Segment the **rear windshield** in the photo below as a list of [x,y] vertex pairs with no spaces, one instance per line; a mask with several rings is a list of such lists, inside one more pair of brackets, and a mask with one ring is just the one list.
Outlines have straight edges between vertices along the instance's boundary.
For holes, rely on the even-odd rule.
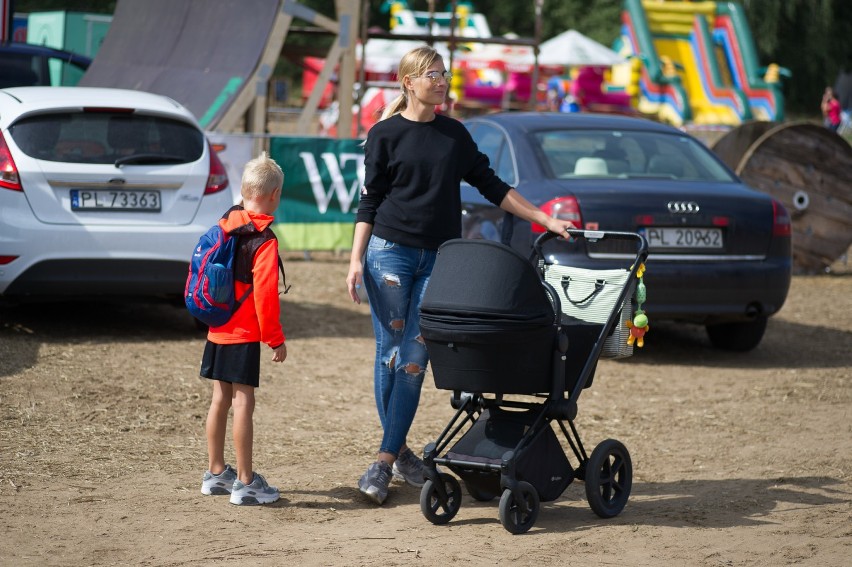
[[646,177],[667,180],[694,180],[728,182],[735,180],[720,162],[702,143],[691,137],[682,135],[643,131],[583,130],[552,130],[539,132],[534,134],[547,168],[554,178],[595,177],[637,178]]
[[197,161],[204,152],[204,135],[191,124],[159,116],[106,112],[64,112],[25,117],[10,127],[10,133],[16,144],[27,156],[42,160],[70,163],[92,163],[96,164],[121,163],[151,164],[164,163],[187,163]]

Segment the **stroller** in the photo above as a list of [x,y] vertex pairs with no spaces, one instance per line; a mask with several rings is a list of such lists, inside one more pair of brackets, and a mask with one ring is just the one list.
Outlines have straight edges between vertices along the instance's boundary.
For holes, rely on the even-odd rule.
[[[640,267],[649,254],[646,240],[638,234],[624,232],[569,230],[569,236],[592,243],[615,239],[621,250],[635,242],[638,250],[629,270],[587,270],[545,263],[541,245],[558,235],[547,233],[537,239],[530,260],[508,246],[485,240],[452,239],[441,246],[421,307],[420,330],[428,351],[436,388],[452,391],[451,405],[457,412],[437,439],[423,449],[428,475],[419,499],[424,516],[434,524],[446,524],[458,513],[462,500],[461,484],[455,476],[437,469],[443,466],[461,479],[472,498],[484,502],[499,497],[499,518],[505,529],[514,534],[526,533],[535,523],[542,502],[556,500],[575,479],[584,481],[588,504],[599,517],[610,518],[620,513],[628,500],[632,482],[632,463],[626,447],[614,438],[601,442],[588,456],[574,423],[580,391],[591,385],[598,359],[603,355],[614,358],[632,355],[623,318],[629,316]],[[555,432],[560,429],[578,462],[572,466]]]

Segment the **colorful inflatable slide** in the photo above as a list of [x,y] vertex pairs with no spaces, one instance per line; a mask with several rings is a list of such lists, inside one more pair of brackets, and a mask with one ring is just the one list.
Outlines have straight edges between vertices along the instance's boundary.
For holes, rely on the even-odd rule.
[[736,125],[748,120],[783,121],[783,99],[778,76],[786,71],[774,64],[762,69],[758,63],[753,38],[741,5],[735,2],[636,0],[625,0],[622,15],[622,35],[618,46],[621,56],[638,58],[642,62],[638,88],[640,112],[657,116],[661,120],[679,126],[686,123],[712,125]]

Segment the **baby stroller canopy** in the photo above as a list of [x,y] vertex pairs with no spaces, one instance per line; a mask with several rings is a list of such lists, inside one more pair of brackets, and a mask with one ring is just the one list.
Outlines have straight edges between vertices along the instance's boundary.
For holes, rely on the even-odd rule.
[[441,247],[421,305],[420,329],[429,353],[437,388],[502,393],[533,393],[550,391],[550,369],[555,331],[555,312],[541,279],[533,265],[516,251],[499,243],[481,240],[454,239],[446,242]]
[[539,276],[530,262],[513,249],[491,241],[456,239],[445,242],[439,249],[437,260],[421,305],[421,313],[435,320],[447,319],[455,322],[474,321],[481,322],[484,330],[488,327],[488,323],[494,323],[495,328],[505,323],[534,326],[551,325],[555,320],[554,310]]

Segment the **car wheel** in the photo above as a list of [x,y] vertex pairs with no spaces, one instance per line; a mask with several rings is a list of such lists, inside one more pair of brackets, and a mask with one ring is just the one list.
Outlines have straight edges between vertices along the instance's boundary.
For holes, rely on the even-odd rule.
[[745,322],[737,322],[707,325],[706,330],[709,338],[714,347],[725,350],[743,352],[754,349],[761,341],[766,329],[768,317],[760,316],[753,320]]

